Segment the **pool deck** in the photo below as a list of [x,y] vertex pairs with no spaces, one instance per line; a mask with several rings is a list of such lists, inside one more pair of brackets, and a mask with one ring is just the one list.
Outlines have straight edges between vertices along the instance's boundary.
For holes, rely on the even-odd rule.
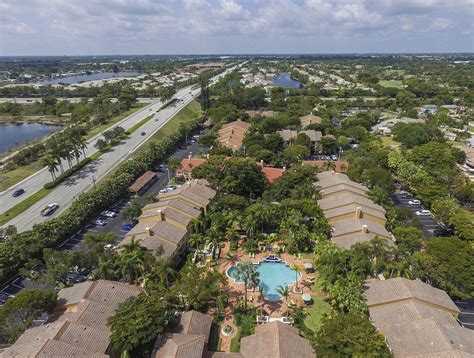
[[[304,263],[314,263],[312,259],[300,258],[294,258],[293,255],[287,253],[279,254],[268,250],[257,254],[252,259],[240,248],[232,254],[232,258],[227,258],[231,244],[227,242],[221,252],[218,269],[221,272],[225,275],[227,270],[231,267],[236,265],[240,261],[250,261],[256,264],[263,260],[270,254],[274,254],[284,261],[287,265],[296,264],[301,270],[301,277],[298,281],[298,287],[302,288],[303,292],[301,293],[293,293],[293,286],[290,287],[290,296],[288,300],[296,303],[296,307],[308,307],[301,297],[302,293],[308,293],[313,297],[324,296],[324,292],[311,290],[312,283],[308,278],[308,276],[316,277],[317,272],[307,273],[304,267]],[[285,298],[278,302],[265,301],[263,304],[259,300],[259,293],[256,289],[255,291],[248,291],[248,307],[261,307],[265,315],[267,315],[271,318],[277,318],[284,317],[287,312],[287,308]],[[244,285],[236,283],[231,279],[228,279],[228,284],[224,289],[229,295],[229,300],[227,308],[225,310],[225,316],[224,323],[231,323],[233,319],[234,306],[244,294]],[[230,351],[230,338],[221,336],[221,351]]]

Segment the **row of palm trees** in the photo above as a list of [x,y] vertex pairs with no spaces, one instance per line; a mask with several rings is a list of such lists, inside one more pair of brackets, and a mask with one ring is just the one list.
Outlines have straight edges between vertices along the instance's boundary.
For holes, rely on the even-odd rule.
[[73,160],[76,159],[78,165],[82,156],[86,157],[85,150],[87,147],[87,142],[82,136],[81,130],[75,127],[71,127],[55,135],[46,142],[47,152],[47,156],[43,159],[42,164],[47,167],[54,181],[56,178],[56,173],[59,169],[62,175],[65,171],[61,160],[66,160],[70,170],[72,167]]

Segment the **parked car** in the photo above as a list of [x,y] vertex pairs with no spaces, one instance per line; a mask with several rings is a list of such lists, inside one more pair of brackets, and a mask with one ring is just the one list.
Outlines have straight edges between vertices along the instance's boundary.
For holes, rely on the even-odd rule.
[[121,230],[124,231],[130,231],[133,227],[134,226],[130,223],[125,223],[127,224],[123,224]]
[[401,191],[399,194],[402,196],[411,196],[411,194],[410,193],[405,191]]
[[167,188],[162,188],[164,189],[159,190],[159,194],[164,194],[168,192]]
[[419,205],[422,203],[418,200],[409,200],[408,203],[410,205]]
[[23,194],[24,192],[25,194],[25,190],[21,188],[20,188],[16,190],[12,193],[13,198],[14,197],[17,197]]
[[164,172],[166,168],[165,169],[165,165],[161,164],[162,165],[159,165],[158,169],[160,172]]
[[105,248],[103,249],[112,250],[116,249],[116,246],[112,244],[107,244],[103,247]]
[[172,186],[168,186],[166,189],[167,192],[173,191],[173,190],[177,189],[177,186],[171,185]]
[[331,159],[335,161],[339,158],[338,157],[337,155],[331,155]]
[[103,219],[101,218],[97,218],[94,222],[95,225],[98,226],[104,226],[108,223]]
[[414,213],[418,216],[430,216],[431,214],[432,213],[428,210],[420,210],[418,211],[417,211]]
[[117,215],[114,211],[108,210],[109,211],[105,211],[101,212],[101,215],[108,218],[113,218],[117,216]]
[[53,212],[59,208],[59,204],[57,203],[51,203],[41,210],[40,214],[43,216],[48,216],[52,214]]

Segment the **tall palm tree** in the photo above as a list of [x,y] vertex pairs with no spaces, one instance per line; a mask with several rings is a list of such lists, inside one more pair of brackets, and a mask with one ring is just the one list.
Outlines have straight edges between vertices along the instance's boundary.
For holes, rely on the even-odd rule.
[[170,279],[176,276],[177,272],[174,267],[174,265],[170,258],[165,258],[158,260],[154,268],[154,272],[162,283],[163,283],[166,289],[170,288]]
[[293,269],[295,272],[295,286],[297,292],[298,290],[298,276],[301,272],[301,270],[299,266],[294,263],[290,265],[291,269]]
[[401,277],[409,279],[413,279],[413,273],[411,270],[409,261],[405,260],[402,260],[391,263],[388,270],[389,270],[390,274],[390,278],[395,277]]
[[264,300],[266,292],[266,289],[262,286],[264,285],[259,285],[259,302],[261,303],[260,306],[260,316],[263,316],[263,310]]
[[285,298],[286,303],[287,307],[286,317],[288,317],[289,312],[288,299],[290,295],[290,292],[288,286],[284,286],[280,285],[275,290],[278,294]]
[[388,248],[387,241],[383,239],[376,235],[370,242],[370,246],[372,259],[372,263],[374,270],[375,277],[383,264],[388,252]]
[[57,179],[56,178],[55,172],[57,171],[58,167],[58,163],[56,159],[53,156],[49,155],[43,159],[42,164],[43,165],[47,167],[51,175],[53,180]]
[[247,308],[247,290],[249,286],[253,287],[257,287],[260,282],[259,276],[259,272],[257,271],[256,266],[249,261],[241,261],[235,268],[235,276],[236,280],[244,283],[244,297],[245,311]]
[[188,245],[191,247],[195,247],[197,250],[201,244],[205,241],[205,237],[201,234],[191,234],[188,239]]

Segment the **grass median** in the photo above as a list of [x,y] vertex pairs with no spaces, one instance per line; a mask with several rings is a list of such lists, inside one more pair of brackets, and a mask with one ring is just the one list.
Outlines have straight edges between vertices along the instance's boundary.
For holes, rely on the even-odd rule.
[[[166,137],[172,133],[178,128],[180,124],[198,116],[201,115],[201,106],[198,102],[194,100],[187,105],[180,111],[162,127],[155,133],[139,148],[132,154],[129,156],[132,156],[138,153],[145,151],[151,141],[158,141]],[[99,180],[98,185],[99,185],[108,178],[113,175],[116,169],[113,169],[102,178]]]
[[28,197],[19,203],[2,214],[0,214],[0,226],[6,223],[40,200],[46,196],[52,190],[43,188],[42,189]]

